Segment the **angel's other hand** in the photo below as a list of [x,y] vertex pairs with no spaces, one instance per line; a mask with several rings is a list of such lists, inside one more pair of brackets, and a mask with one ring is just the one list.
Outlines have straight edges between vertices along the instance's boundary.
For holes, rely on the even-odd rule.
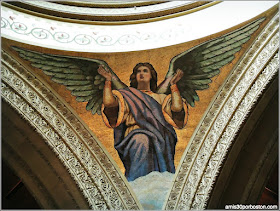
[[175,74],[172,78],[170,82],[171,85],[175,84],[182,78],[184,73],[183,72],[181,69],[177,69],[176,73]]
[[99,74],[103,76],[106,80],[112,80],[112,74],[108,71],[107,71],[103,65],[99,65],[98,72]]

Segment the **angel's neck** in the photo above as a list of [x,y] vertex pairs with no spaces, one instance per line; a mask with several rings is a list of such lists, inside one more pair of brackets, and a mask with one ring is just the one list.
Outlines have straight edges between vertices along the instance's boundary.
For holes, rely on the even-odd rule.
[[143,83],[139,82],[141,83],[138,82],[137,90],[138,88],[138,90],[142,90],[151,91],[150,84],[151,83]]

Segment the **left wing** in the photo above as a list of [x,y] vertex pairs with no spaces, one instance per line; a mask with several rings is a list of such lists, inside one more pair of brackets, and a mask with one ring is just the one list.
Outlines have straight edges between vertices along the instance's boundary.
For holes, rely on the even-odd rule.
[[250,39],[252,34],[258,29],[260,24],[266,19],[263,17],[248,24],[232,32],[215,39],[208,41],[179,54],[172,59],[164,81],[158,86],[158,93],[170,93],[170,86],[169,82],[176,72],[177,69],[181,69],[184,73],[183,77],[177,84],[182,96],[186,99],[189,104],[194,107],[196,101],[200,100],[195,90],[202,90],[207,89],[212,81],[211,78],[220,73],[220,68],[231,62],[235,58],[234,54],[241,50],[242,44],[246,43]]
[[103,91],[105,80],[105,78],[98,73],[98,69],[99,65],[103,65],[114,77],[112,81],[113,89],[121,89],[127,87],[116,75],[105,61],[98,59],[92,59],[80,57],[63,56],[61,55],[46,54],[25,49],[13,46],[12,48],[18,52],[20,57],[30,62],[32,66],[42,70],[45,74],[51,76],[51,79],[55,82],[64,85],[69,91],[70,89],[72,95],[76,97],[77,102],[87,102],[86,110],[90,110],[93,114],[101,114],[101,108],[103,97]]

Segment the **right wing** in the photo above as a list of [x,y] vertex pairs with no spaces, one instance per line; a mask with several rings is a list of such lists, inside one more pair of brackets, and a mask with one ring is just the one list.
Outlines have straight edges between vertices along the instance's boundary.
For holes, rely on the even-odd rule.
[[70,90],[72,95],[76,96],[76,100],[80,102],[88,102],[86,106],[86,110],[91,110],[92,114],[101,114],[101,108],[103,97],[103,91],[105,78],[98,73],[98,69],[99,65],[103,65],[113,74],[115,80],[112,80],[113,89],[119,89],[127,87],[117,76],[108,65],[105,61],[101,60],[78,57],[64,56],[48,54],[41,53],[13,46],[12,48],[18,52],[20,57],[28,61],[30,61],[32,66],[42,70],[45,74],[50,76],[53,81],[66,86],[67,89]]
[[241,50],[243,44],[247,42],[265,19],[264,17],[256,20],[234,31],[214,39],[205,42],[201,44],[183,52],[172,58],[169,68],[164,81],[160,84],[157,93],[170,93],[170,80],[175,74],[177,69],[181,69],[184,73],[183,77],[177,84],[181,94],[193,108],[195,105],[195,101],[199,100],[196,90],[203,90],[207,89],[212,81],[211,78],[219,74],[222,67],[230,63],[234,59],[237,52]]

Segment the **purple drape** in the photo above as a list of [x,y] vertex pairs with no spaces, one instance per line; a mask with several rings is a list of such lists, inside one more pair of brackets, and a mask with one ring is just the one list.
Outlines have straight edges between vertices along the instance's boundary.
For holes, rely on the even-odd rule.
[[175,149],[177,138],[175,131],[171,125],[166,122],[162,113],[161,106],[158,102],[148,95],[134,88],[128,88],[119,90],[128,104],[130,111],[135,119],[136,123],[141,127],[132,131],[124,138],[126,127],[125,123],[123,123],[114,129],[115,147],[126,169],[125,175],[130,182],[141,176],[144,176],[153,171],[157,171],[162,172],[167,171],[173,173],[175,173],[174,159]]

